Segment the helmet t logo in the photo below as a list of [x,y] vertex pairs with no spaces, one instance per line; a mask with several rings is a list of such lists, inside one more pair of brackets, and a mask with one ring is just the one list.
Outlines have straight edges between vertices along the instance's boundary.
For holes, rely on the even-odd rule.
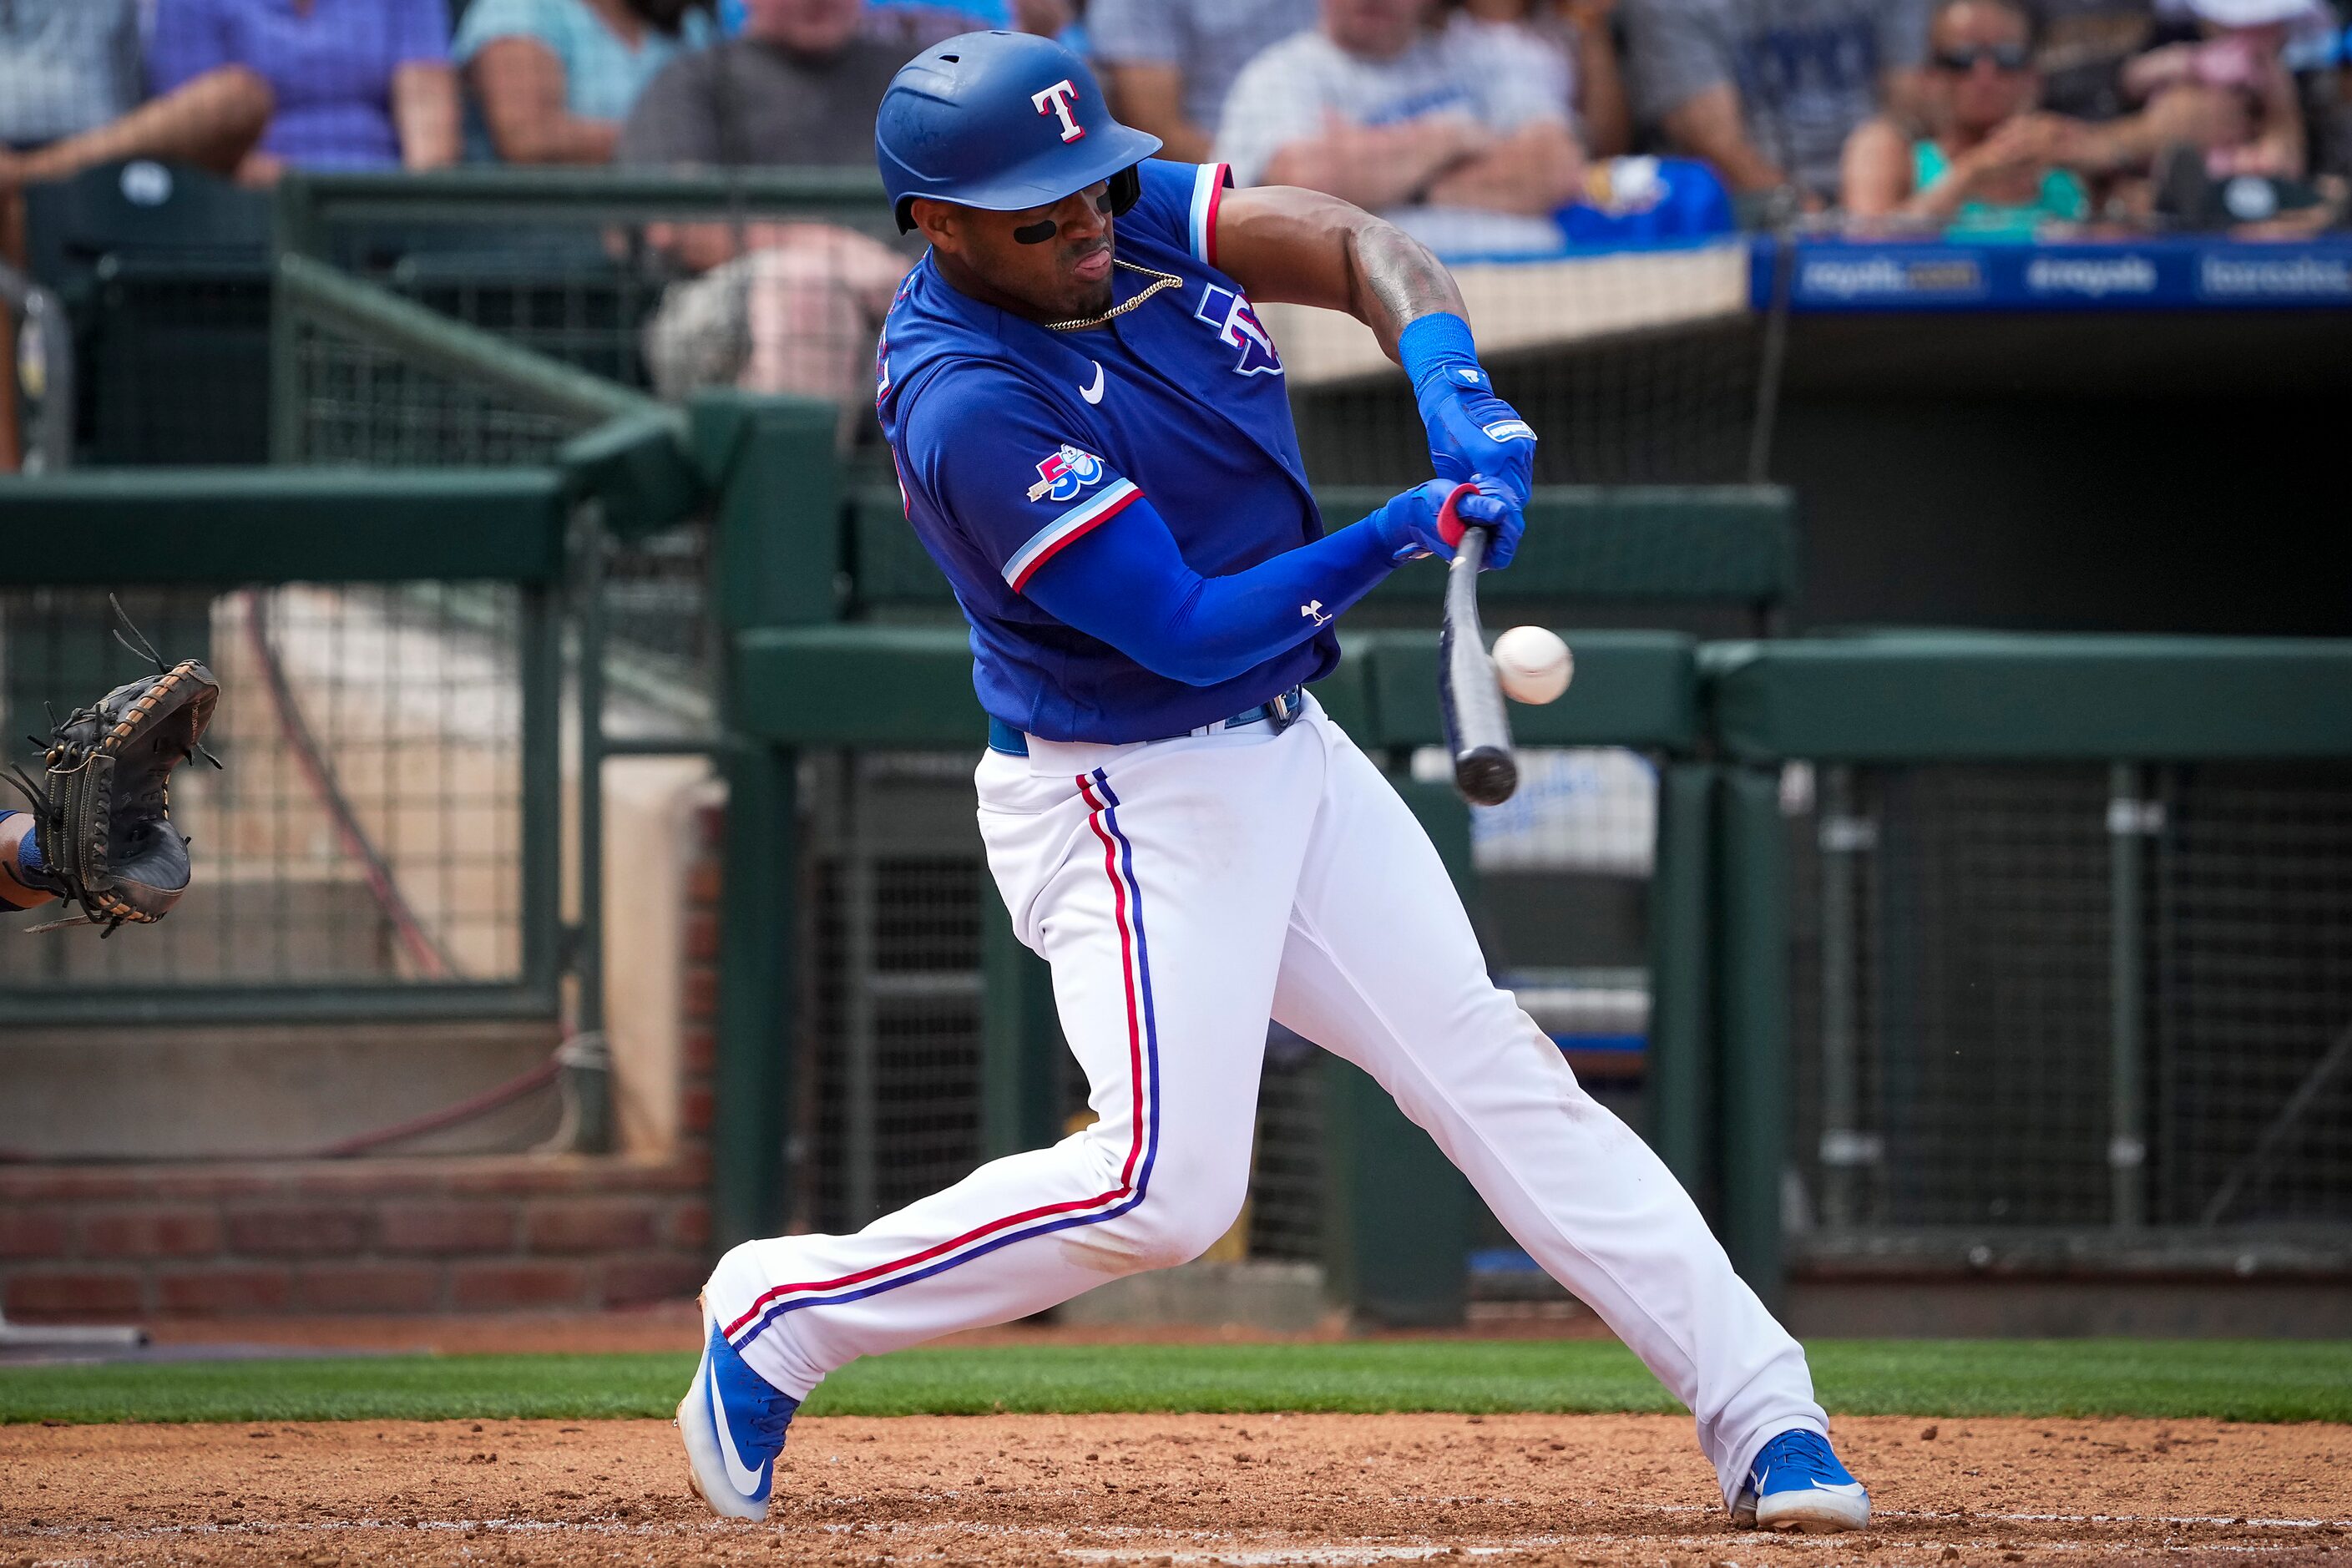
[[1086,129],[1076,121],[1072,110],[1078,92],[1071,79],[1065,79],[1033,95],[1032,101],[1040,115],[1051,113],[1058,119],[1060,126],[1060,140],[1066,143],[1076,142],[1086,135]]

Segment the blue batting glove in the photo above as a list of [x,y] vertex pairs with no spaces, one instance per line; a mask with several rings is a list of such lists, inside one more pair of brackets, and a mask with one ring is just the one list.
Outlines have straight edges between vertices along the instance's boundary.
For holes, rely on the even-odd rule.
[[1494,395],[1492,383],[1475,358],[1475,345],[1466,324],[1449,313],[1417,318],[1399,337],[1399,353],[1414,386],[1415,400],[1426,427],[1434,471],[1440,478],[1465,483],[1484,475],[1497,481],[1509,500],[1523,507],[1530,492],[1536,434],[1510,405]]
[[[1433,470],[1443,479],[1463,483],[1481,477],[1493,479],[1507,498],[1523,506],[1531,489],[1536,435],[1511,407],[1486,390],[1472,391],[1468,383],[1458,383],[1459,392],[1450,386],[1433,398],[1419,398],[1429,439]],[[1485,388],[1484,371],[1471,366]]]
[[1462,522],[1478,524],[1488,528],[1493,535],[1484,563],[1484,570],[1503,570],[1512,563],[1526,526],[1523,507],[1512,498],[1503,482],[1485,475],[1477,476],[1475,492],[1461,496],[1454,505],[1455,515]]
[[1524,515],[1491,480],[1459,499],[1450,518],[1446,514],[1446,503],[1463,486],[1438,479],[1402,492],[1367,519],[1380,532],[1392,561],[1401,563],[1432,554],[1451,562],[1463,523],[1490,527],[1494,535],[1486,563],[1488,570],[1508,565],[1524,528]]

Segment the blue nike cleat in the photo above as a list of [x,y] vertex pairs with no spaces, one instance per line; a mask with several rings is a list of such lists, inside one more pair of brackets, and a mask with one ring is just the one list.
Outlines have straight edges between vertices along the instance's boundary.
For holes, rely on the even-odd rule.
[[772,1486],[774,1465],[799,1403],[771,1385],[751,1370],[705,1311],[709,1335],[701,1363],[676,1415],[689,1461],[689,1478],[693,1489],[718,1515],[755,1521],[764,1520]]
[[1868,1493],[1843,1467],[1825,1436],[1805,1428],[1793,1428],[1772,1438],[1758,1455],[1749,1476],[1731,1507],[1734,1528],[1828,1533],[1866,1527],[1870,1514]]

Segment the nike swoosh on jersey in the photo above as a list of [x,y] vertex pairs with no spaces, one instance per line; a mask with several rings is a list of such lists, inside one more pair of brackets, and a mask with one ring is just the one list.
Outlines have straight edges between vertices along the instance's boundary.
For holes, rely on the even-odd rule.
[[720,1451],[730,1482],[740,1495],[748,1499],[756,1497],[761,1486],[760,1471],[744,1466],[732,1436],[731,1428],[716,1386],[716,1377],[712,1375],[705,1378],[714,1424],[717,1428]]
[[1091,405],[1099,405],[1106,391],[1106,376],[1103,367],[1096,361],[1094,381],[1091,386],[1080,388],[1082,397]]

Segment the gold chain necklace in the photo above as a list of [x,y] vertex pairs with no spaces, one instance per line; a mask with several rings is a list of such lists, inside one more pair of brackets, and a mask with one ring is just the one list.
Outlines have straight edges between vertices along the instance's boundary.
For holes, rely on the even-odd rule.
[[1045,323],[1046,330],[1059,332],[1088,329],[1099,326],[1135,309],[1160,291],[1182,285],[1181,277],[1114,258],[1112,266],[1151,278],[1155,280],[1130,299],[1095,317],[1066,321]]

